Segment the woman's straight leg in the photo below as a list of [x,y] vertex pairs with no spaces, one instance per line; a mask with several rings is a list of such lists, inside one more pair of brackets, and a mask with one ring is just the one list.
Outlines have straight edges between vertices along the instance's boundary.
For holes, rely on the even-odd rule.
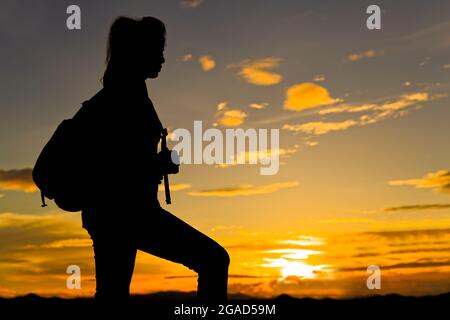
[[111,306],[111,302],[122,304],[127,302],[129,295],[129,290],[135,263],[135,259],[137,250],[130,240],[124,238],[121,234],[105,232],[96,232],[90,234],[93,241],[95,263],[96,285],[96,289],[95,300],[101,304],[107,304]]

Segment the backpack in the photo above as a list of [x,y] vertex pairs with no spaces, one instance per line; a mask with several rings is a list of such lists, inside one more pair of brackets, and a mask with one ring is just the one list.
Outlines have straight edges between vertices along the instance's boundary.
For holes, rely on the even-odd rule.
[[[57,206],[66,211],[72,212],[81,211],[83,204],[83,186],[85,186],[86,177],[84,160],[88,142],[86,129],[81,120],[81,119],[74,118],[63,120],[59,125],[41,152],[36,162],[32,172],[33,181],[40,190],[41,194],[42,207],[48,206],[45,202],[45,198],[54,200]],[[84,102],[83,107],[85,106],[86,102]]]

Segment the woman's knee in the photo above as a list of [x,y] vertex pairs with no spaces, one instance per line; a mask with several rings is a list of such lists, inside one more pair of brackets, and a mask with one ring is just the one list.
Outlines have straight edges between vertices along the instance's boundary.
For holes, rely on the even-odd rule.
[[230,257],[228,253],[225,248],[216,243],[216,244],[210,254],[210,263],[211,263],[216,266],[220,266],[222,268],[226,268],[228,269],[230,262]]

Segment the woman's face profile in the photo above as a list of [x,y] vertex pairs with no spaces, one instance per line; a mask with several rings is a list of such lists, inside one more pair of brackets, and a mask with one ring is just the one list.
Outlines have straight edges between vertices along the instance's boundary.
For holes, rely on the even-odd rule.
[[159,44],[161,45],[156,46],[150,43],[150,45],[145,47],[142,53],[143,63],[143,70],[145,78],[157,78],[162,68],[162,64],[165,62],[164,53],[164,44]]

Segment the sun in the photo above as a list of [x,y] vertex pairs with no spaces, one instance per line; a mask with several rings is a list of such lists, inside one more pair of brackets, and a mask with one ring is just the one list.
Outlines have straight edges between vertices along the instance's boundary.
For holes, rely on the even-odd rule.
[[286,277],[294,276],[306,279],[313,279],[318,275],[314,272],[321,270],[321,266],[315,266],[309,265],[305,263],[296,261],[287,261],[286,266],[281,268],[281,273],[283,278],[288,278]]

